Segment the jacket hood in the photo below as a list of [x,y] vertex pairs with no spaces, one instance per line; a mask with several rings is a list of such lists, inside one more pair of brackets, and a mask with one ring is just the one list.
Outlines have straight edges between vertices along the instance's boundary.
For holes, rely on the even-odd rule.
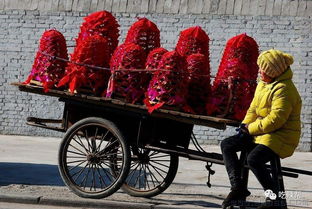
[[282,74],[278,77],[277,77],[273,83],[276,82],[278,82],[284,80],[288,80],[292,79],[293,75],[293,73],[290,67],[288,67],[288,69]]

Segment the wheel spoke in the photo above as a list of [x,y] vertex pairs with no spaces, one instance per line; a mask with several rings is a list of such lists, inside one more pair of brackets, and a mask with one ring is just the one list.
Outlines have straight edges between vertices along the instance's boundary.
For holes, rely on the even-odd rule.
[[103,150],[104,150],[108,147],[107,146],[111,144],[112,139],[114,139],[114,137],[110,137],[110,138],[105,146]]
[[72,158],[85,159],[87,157],[85,156],[67,156],[67,158]]
[[86,154],[83,154],[79,153],[69,150],[67,152],[79,155],[87,157],[86,156]]
[[150,160],[150,162],[152,162],[156,164],[160,165],[164,167],[169,168],[170,166],[157,162],[160,160],[154,161],[156,160]]
[[[109,162],[110,165],[118,166],[120,164],[117,163]],[[103,164],[108,165],[103,161],[100,162],[105,163]]]
[[[132,173],[132,174],[129,180],[129,183],[131,183],[131,181],[137,169],[140,165],[139,163],[135,168],[136,169],[133,169],[128,175],[128,179],[131,173]],[[134,186],[135,186],[135,185],[134,184]]]
[[155,183],[152,177],[154,177],[158,184],[159,186],[160,184],[160,183],[157,178],[150,169],[148,165],[147,166],[147,167],[149,171],[151,177],[154,187],[156,187]]
[[107,166],[108,167],[112,167],[110,166],[111,162],[109,162],[110,164],[105,163],[107,162],[103,162],[101,163]]
[[[144,189],[146,190],[146,184],[148,185],[149,188],[149,184],[148,183],[147,173],[146,173],[146,165],[144,165],[144,178],[145,178],[145,181],[144,181]],[[149,189],[150,189],[150,188]]]
[[85,162],[82,162],[73,167],[68,170],[69,172],[74,169],[78,167],[79,166]]
[[83,147],[87,154],[88,152],[88,151],[81,140],[79,135],[76,135],[79,141],[79,143],[75,138],[74,136],[73,139],[73,140],[82,147]]
[[159,153],[160,152],[154,151],[148,156],[150,157],[155,155]]
[[98,128],[97,126],[95,132],[94,136],[95,140],[97,138]]
[[158,173],[158,175],[162,177],[162,179],[164,179],[163,175],[157,170],[159,170],[163,172],[163,173],[167,173],[165,171],[157,167],[156,167],[150,163],[148,164],[152,166],[151,167]]
[[74,149],[81,153],[85,155],[85,153],[79,149],[74,146],[75,145],[70,144],[68,145],[74,148]]
[[[105,168],[103,168],[103,166],[100,164],[99,165],[102,169],[105,175],[108,177],[109,180],[112,181],[111,177],[109,175],[112,175],[105,170]],[[109,174],[109,175],[108,174]]]
[[91,176],[90,189],[91,192],[92,190],[93,185],[93,181],[92,174],[93,164],[92,163],[90,168],[89,168]]
[[103,158],[108,157],[110,156],[110,158],[119,159],[119,160],[124,157],[122,157],[123,153],[121,152],[112,152],[102,155],[98,156],[101,157],[105,157]]
[[77,161],[72,161],[66,163],[69,164],[70,164],[78,162],[87,162],[87,160],[75,160]]
[[95,137],[91,139],[92,151],[94,153],[96,153],[97,149],[96,141],[98,130],[98,128],[96,128],[94,136]]
[[94,164],[92,164],[92,177],[90,191],[92,191],[92,184],[95,192],[96,191],[95,182],[95,175],[94,168]]
[[101,174],[100,173],[99,168],[98,170],[98,165],[94,165],[96,166],[96,171],[98,172],[99,180],[99,181],[101,185],[101,189],[103,189],[103,186],[102,181],[104,184],[105,187],[106,185],[106,184]]
[[80,186],[82,186],[83,182],[84,183],[84,187],[83,185],[84,191],[85,189],[87,184],[88,178],[90,171],[90,164],[88,164],[88,168],[87,173],[84,178],[83,181],[82,181]]
[[156,177],[153,176],[155,175],[153,174],[149,168],[149,167],[147,164],[146,166],[149,172],[150,176],[152,182],[154,187],[156,187],[154,180],[154,179],[155,178],[155,181],[156,179],[157,181]]
[[[110,147],[117,142],[118,142],[118,139],[116,139],[111,143],[106,144],[106,145],[103,150],[102,150],[99,152],[100,154],[105,153],[106,150]],[[119,146],[118,145],[118,147],[119,147]],[[115,149],[116,149],[116,148],[115,147]]]
[[71,177],[73,177],[79,173],[79,174],[74,180],[75,183],[77,179],[78,181],[78,179],[86,168],[89,164],[88,163],[83,167],[85,168],[83,168],[79,171],[72,175]]
[[149,161],[158,162],[170,162],[170,160],[156,160],[154,159]]
[[97,152],[101,151],[100,150],[100,146],[101,148],[102,143],[106,137],[109,132],[108,129],[104,136],[102,135],[100,142],[97,148]]
[[[103,157],[115,155],[118,153],[111,153],[110,151],[109,153],[105,153],[99,156],[100,157],[102,158]],[[121,153],[119,153],[119,154],[123,154]]]
[[91,147],[92,153],[96,153],[96,140],[92,138],[91,141]]
[[85,129],[85,137],[88,145],[88,149],[90,153],[92,151],[90,150],[91,146],[89,140],[87,129]]
[[131,168],[138,164],[138,162],[135,162],[131,164],[130,168]]
[[140,166],[139,175],[137,177],[134,185],[137,185],[137,182],[139,182],[139,185],[138,185],[140,188],[140,179],[142,167],[142,164],[140,164]]

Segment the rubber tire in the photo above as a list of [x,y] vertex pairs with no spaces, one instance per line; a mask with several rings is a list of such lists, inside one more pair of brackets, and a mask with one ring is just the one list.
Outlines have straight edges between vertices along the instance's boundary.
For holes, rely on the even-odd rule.
[[[101,118],[94,117],[90,117],[81,120],[77,122],[72,126],[68,129],[60,144],[58,156],[58,164],[59,172],[64,182],[70,189],[72,191],[77,195],[81,197],[86,198],[98,199],[107,197],[111,195],[119,189],[123,184],[129,172],[131,160],[130,149],[123,135],[114,123],[108,120]],[[95,123],[99,124],[103,126],[112,133],[119,139],[123,152],[124,160],[120,175],[118,179],[104,191],[94,194],[85,192],[79,189],[77,185],[71,181],[68,177],[66,173],[66,169],[64,165],[64,149],[68,140],[70,140],[73,134],[81,127],[91,123]]]
[[163,192],[170,186],[174,179],[178,170],[179,161],[179,157],[177,155],[171,154],[170,155],[170,164],[169,169],[167,175],[162,183],[153,189],[148,191],[141,191],[135,190],[127,184],[123,184],[121,188],[122,188],[122,190],[126,192],[128,195],[136,197],[143,197],[148,198],[156,196],[162,193]]

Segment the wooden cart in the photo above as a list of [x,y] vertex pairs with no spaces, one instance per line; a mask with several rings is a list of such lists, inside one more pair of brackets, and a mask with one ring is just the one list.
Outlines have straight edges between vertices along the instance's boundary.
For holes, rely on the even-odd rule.
[[[223,164],[222,155],[204,151],[198,144],[192,131],[195,124],[223,130],[228,126],[238,126],[240,122],[222,118],[189,114],[171,110],[160,109],[148,114],[146,106],[127,103],[114,99],[78,94],[72,94],[68,92],[57,90],[50,90],[46,94],[41,87],[33,85],[24,85],[20,83],[13,83],[22,91],[49,96],[58,97],[64,104],[63,118],[59,120],[45,119],[30,117],[26,120],[28,125],[65,132],[59,148],[59,171],[66,185],[77,195],[88,198],[104,198],[116,192],[120,187],[127,193],[133,196],[144,197],[151,197],[159,194],[169,187],[174,179],[178,169],[179,157],[184,157],[194,160],[199,160],[207,162],[207,168],[209,175],[215,173],[211,168],[211,163]],[[312,175],[312,172],[279,166],[271,167],[272,173],[277,174],[279,179],[282,175],[296,178],[300,174]],[[242,160],[242,177],[245,181],[246,187],[248,182],[248,169]],[[191,140],[195,146],[196,150],[190,149],[189,147]],[[283,181],[280,189],[284,190]]]

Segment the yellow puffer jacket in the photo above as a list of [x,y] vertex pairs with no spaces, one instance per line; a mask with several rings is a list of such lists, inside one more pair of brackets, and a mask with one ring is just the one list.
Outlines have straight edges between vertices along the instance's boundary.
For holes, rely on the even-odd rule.
[[301,131],[301,124],[300,117],[302,102],[299,94],[291,79],[292,79],[293,73],[289,67],[283,74],[276,78],[274,82],[268,84],[261,81],[260,80],[258,85],[252,102],[242,123],[248,124],[249,133],[254,136],[255,143],[264,145],[270,148],[282,158],[288,157],[292,155],[299,142]]

